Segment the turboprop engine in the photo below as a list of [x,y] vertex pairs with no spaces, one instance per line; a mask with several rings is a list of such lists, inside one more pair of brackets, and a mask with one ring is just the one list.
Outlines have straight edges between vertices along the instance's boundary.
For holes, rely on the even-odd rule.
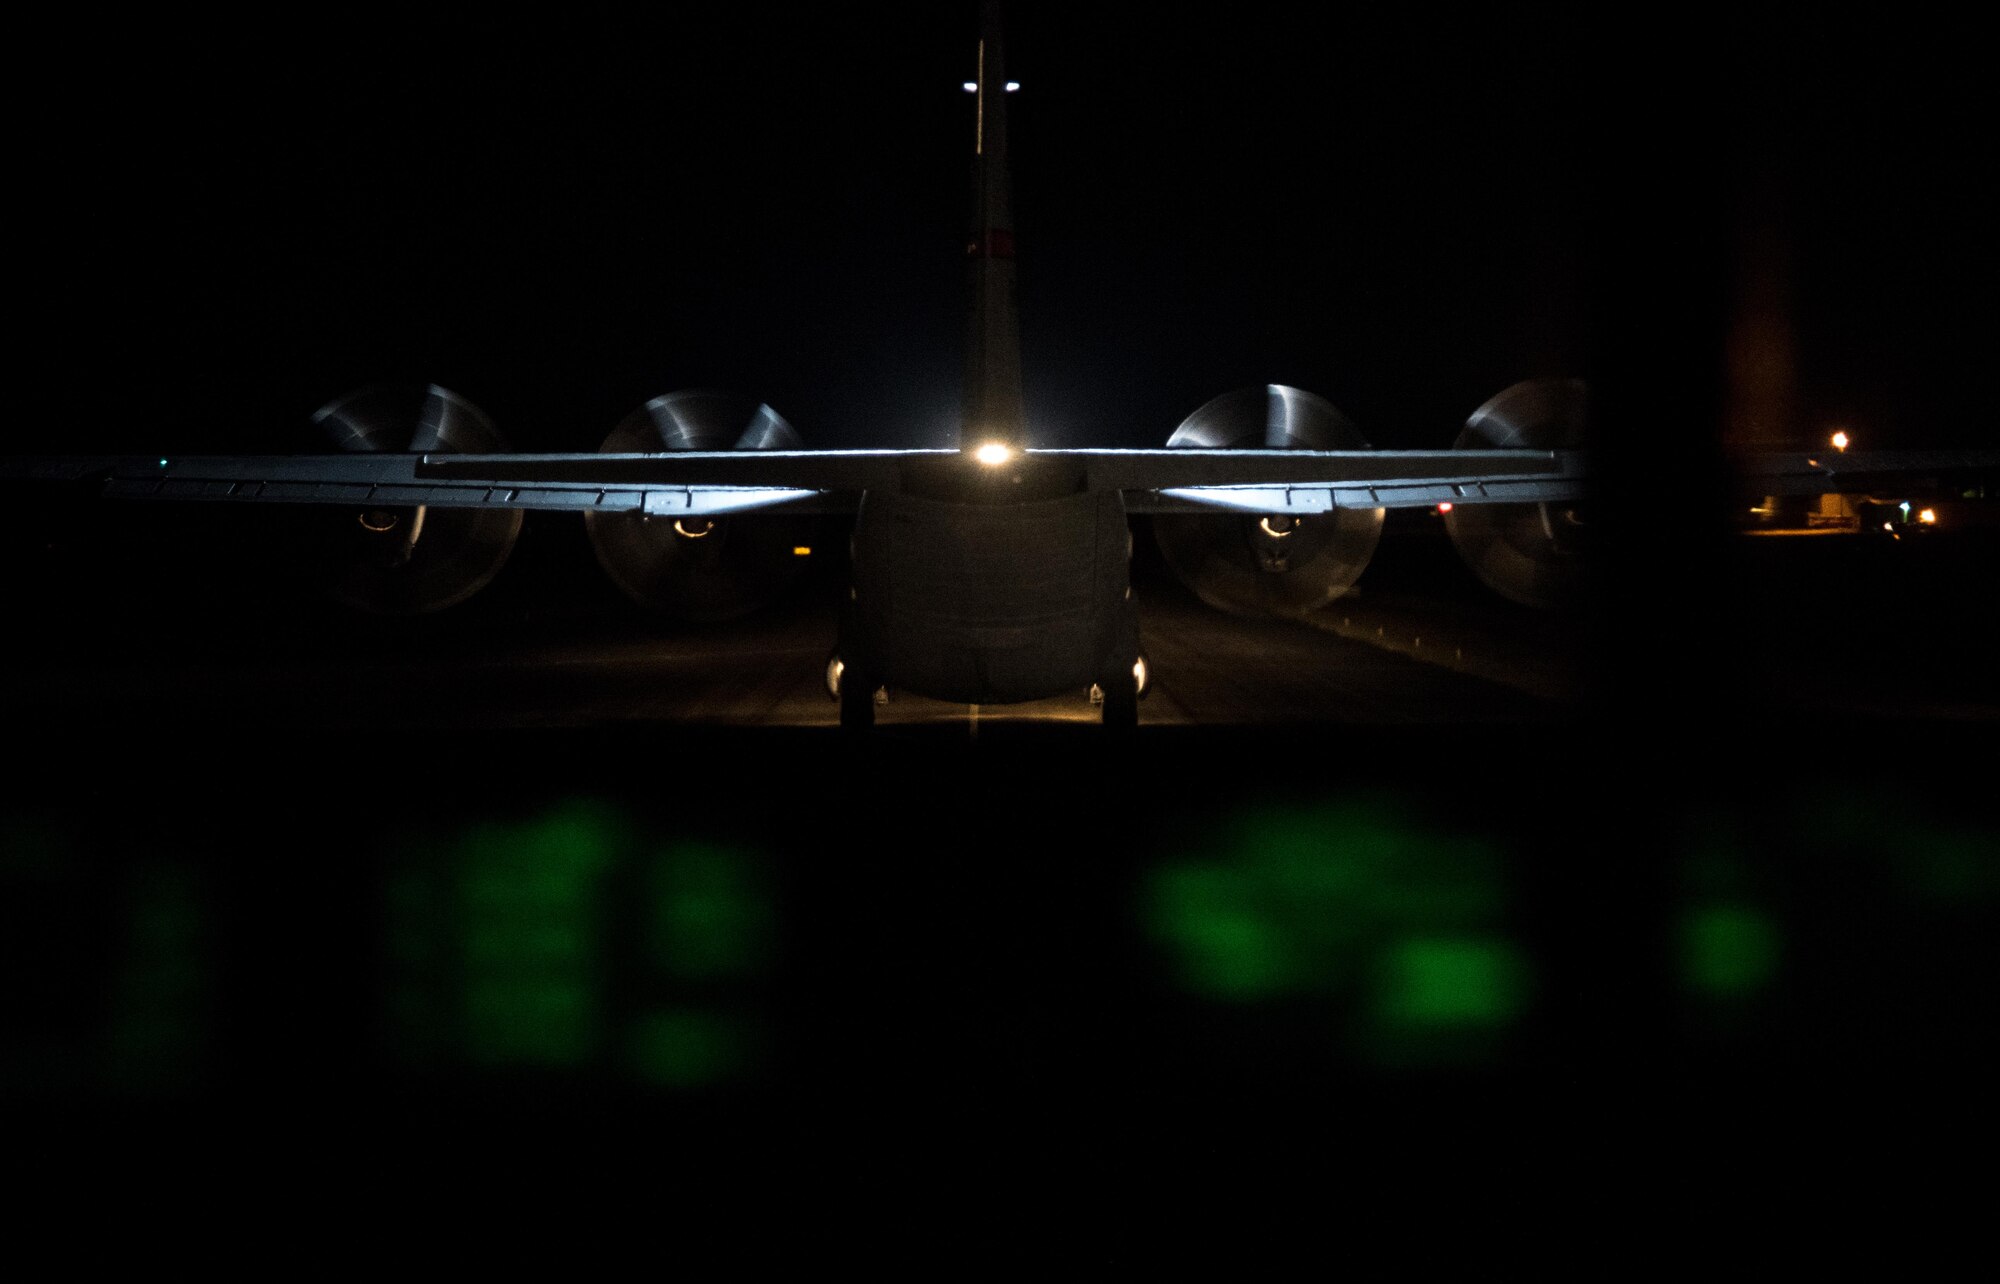
[[[1500,595],[1528,606],[1551,608],[1574,603],[1587,582],[1591,566],[1584,520],[1575,504],[1526,503],[1462,505],[1445,513],[1446,528],[1459,554],[1481,581]],[[1454,442],[1454,449],[1576,449],[1584,444],[1588,413],[1588,386],[1579,379],[1544,379],[1515,383],[1477,408]]]
[[[741,616],[769,602],[798,579],[807,564],[797,551],[810,546],[813,528],[808,518],[761,514],[745,519],[688,516],[677,518],[586,511],[586,526],[599,562],[610,577],[636,603],[690,622],[713,623]],[[628,415],[605,439],[599,453],[803,449],[800,437],[777,412],[748,398],[713,391],[685,390],[655,398]]]
[[[1343,594],[1363,572],[1376,547],[1385,517],[1382,509],[1337,508],[1328,513],[1307,515],[1214,514],[1160,515],[1154,521],[1157,542],[1177,576],[1207,604],[1240,615],[1295,617],[1314,611]],[[1191,414],[1168,439],[1168,448],[1362,450],[1371,448],[1357,428],[1324,398],[1287,385],[1244,388],[1215,398]]]
[[[521,510],[412,507],[374,507],[342,512],[319,526],[314,558],[332,596],[347,605],[375,613],[405,615],[437,611],[465,600],[496,577],[512,550],[522,524]],[[452,391],[433,385],[424,388],[379,386],[361,389],[327,404],[312,416],[316,427],[336,450],[352,452],[505,453],[507,444],[482,410]]]

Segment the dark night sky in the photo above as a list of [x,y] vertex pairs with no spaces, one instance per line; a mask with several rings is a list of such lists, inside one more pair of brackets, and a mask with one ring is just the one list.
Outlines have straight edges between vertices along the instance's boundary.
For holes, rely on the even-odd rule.
[[[647,396],[690,385],[757,393],[821,446],[944,444],[955,429],[962,310],[959,238],[965,216],[973,5],[813,7],[738,3],[625,19],[329,20],[274,32],[215,19],[148,18],[110,33],[57,28],[42,45],[67,90],[38,104],[17,169],[17,243],[30,248],[28,379],[56,416],[16,427],[12,449],[293,448],[313,407],[359,384],[401,377],[445,382],[487,407],[521,449],[585,450]],[[1670,14],[1584,21],[1564,11],[1517,6],[1484,18],[1362,6],[1306,17],[1251,3],[1168,21],[1155,6],[1021,4],[1011,16],[1016,204],[1030,429],[1047,445],[1153,445],[1208,396],[1251,382],[1288,381],[1329,395],[1382,446],[1439,446],[1479,401],[1522,376],[1615,371],[1636,393],[1667,379],[1716,380],[1744,243],[1759,245],[1793,329],[1798,430],[1840,421],[1898,445],[1981,441],[1979,313],[1995,282],[1980,196],[1991,166],[1978,139],[1992,98],[1953,33]]]

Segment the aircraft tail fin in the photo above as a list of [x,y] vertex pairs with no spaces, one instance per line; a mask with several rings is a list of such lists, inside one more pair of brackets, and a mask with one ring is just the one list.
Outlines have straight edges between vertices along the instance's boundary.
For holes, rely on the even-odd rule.
[[1022,450],[1027,447],[1021,388],[1019,330],[1015,299],[1014,237],[1007,155],[1006,99],[1012,85],[1006,78],[1004,43],[999,0],[984,0],[975,77],[968,85],[976,97],[972,217],[966,243],[969,318],[961,444],[966,450],[994,441]]

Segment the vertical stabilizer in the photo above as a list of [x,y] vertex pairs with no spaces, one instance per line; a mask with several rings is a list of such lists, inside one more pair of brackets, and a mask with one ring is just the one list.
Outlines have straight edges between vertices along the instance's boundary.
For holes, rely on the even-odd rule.
[[1021,388],[1018,318],[1015,303],[1014,243],[1007,155],[1006,101],[1008,91],[999,0],[984,0],[974,91],[977,99],[972,218],[966,244],[970,308],[961,446],[967,449],[997,441],[1019,449],[1026,447]]

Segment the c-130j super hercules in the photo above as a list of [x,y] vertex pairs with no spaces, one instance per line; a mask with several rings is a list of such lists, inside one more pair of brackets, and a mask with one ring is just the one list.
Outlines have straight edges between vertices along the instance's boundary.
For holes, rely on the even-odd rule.
[[[596,454],[511,454],[480,410],[447,389],[363,391],[330,404],[315,417],[341,450],[329,455],[0,459],[0,478],[96,484],[104,497],[311,504],[341,511],[349,547],[334,592],[366,610],[428,612],[465,600],[499,573],[529,508],[582,512],[601,565],[630,596],[693,621],[723,620],[769,601],[799,570],[797,516],[851,514],[852,583],[827,673],[845,727],[871,725],[878,691],[895,688],[955,703],[1007,704],[1093,690],[1107,727],[1133,727],[1146,676],[1130,579],[1130,514],[1149,513],[1168,564],[1208,604],[1238,613],[1296,615],[1322,607],[1355,583],[1376,547],[1388,508],[1451,505],[1445,523],[1457,548],[1486,585],[1514,600],[1542,606],[1574,594],[1585,578],[1585,387],[1574,380],[1517,383],[1477,410],[1449,451],[1377,451],[1323,398],[1279,384],[1227,393],[1196,410],[1158,450],[1050,450],[1031,447],[1023,413],[1007,154],[1007,79],[997,4],[984,5],[975,80],[974,205],[965,248],[970,295],[964,410],[957,449],[805,451],[795,431],[771,409],[725,393],[681,392],[654,399],[619,424]],[[1811,458],[1803,454],[1761,456],[1747,464],[1758,494],[1812,494],[1864,488],[1882,476],[2000,463],[2000,451],[1953,455],[1880,452]]]

